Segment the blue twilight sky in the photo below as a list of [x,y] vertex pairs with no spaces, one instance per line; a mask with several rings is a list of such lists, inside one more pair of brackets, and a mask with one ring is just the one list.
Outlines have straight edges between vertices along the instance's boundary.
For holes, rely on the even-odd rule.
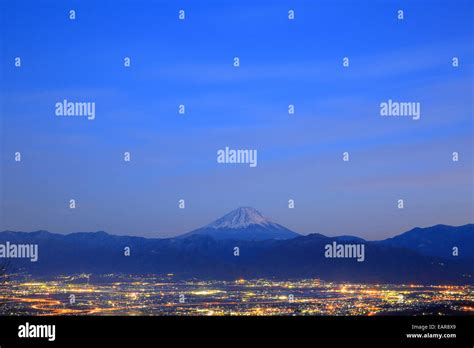
[[[474,2],[470,0],[421,1],[277,1],[273,0],[233,1],[40,1],[0,0],[1,126],[1,203],[0,230],[46,230],[63,233],[102,230],[112,233],[159,237],[176,235],[201,226],[240,206],[252,206],[277,222],[300,233],[351,234],[378,240],[415,227],[439,224],[459,225],[474,222],[473,173],[473,114]],[[217,164],[216,151],[226,147],[258,150],[258,167]],[[379,104],[388,100],[421,102],[421,119],[380,117]],[[55,117],[55,103],[63,100],[96,102],[96,119]],[[78,201],[75,211],[67,208],[71,197]],[[350,68],[342,68],[342,57],[350,57]],[[124,151],[131,151],[132,162],[123,162]],[[295,21],[287,20],[288,9],[295,9]],[[296,115],[288,116],[288,104],[295,104]],[[123,68],[123,58],[131,57],[131,68]],[[178,104],[186,105],[186,115],[178,115]],[[342,152],[350,152],[350,163],[342,162]],[[397,210],[397,199],[405,199],[405,209]],[[397,20],[397,9],[404,9],[405,20]],[[460,67],[452,68],[451,59],[459,56]],[[232,66],[235,55],[241,59],[240,69]],[[186,20],[178,20],[178,10],[186,10]],[[178,199],[186,199],[186,209],[178,209]],[[14,57],[21,57],[22,68],[14,67]],[[453,151],[459,152],[459,163],[450,160]],[[20,163],[13,161],[17,150],[23,155]],[[70,9],[77,11],[73,22],[67,16]],[[295,209],[288,209],[288,199],[295,199]]]

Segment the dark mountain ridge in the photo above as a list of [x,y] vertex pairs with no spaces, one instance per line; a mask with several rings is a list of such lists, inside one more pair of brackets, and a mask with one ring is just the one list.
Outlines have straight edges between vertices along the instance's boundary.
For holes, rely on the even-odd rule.
[[[284,240],[272,239],[256,241],[224,239],[216,239],[207,235],[192,235],[185,237],[161,239],[111,235],[105,232],[75,233],[64,235],[40,231],[27,233],[6,231],[0,233],[0,243],[31,243],[38,244],[39,258],[37,262],[31,262],[26,259],[11,259],[14,270],[27,272],[36,275],[50,275],[88,273],[103,274],[107,273],[156,274],[174,273],[179,278],[226,279],[271,277],[272,278],[318,278],[330,281],[349,281],[369,283],[474,284],[474,262],[469,258],[444,258],[419,252],[410,244],[406,246],[392,245],[391,239],[373,242],[356,239],[347,236],[337,237],[329,237],[319,234],[312,234]],[[363,243],[365,247],[365,259],[362,263],[352,258],[325,258],[325,246],[334,242],[342,244],[353,243]],[[453,228],[459,229],[461,234],[473,232],[473,224]],[[124,247],[130,247],[130,256],[124,256]],[[408,232],[411,241],[415,242],[412,230]],[[450,230],[455,239],[460,237],[454,231]],[[239,256],[235,256],[235,247],[239,247]],[[451,247],[449,243],[445,241],[445,248]]]

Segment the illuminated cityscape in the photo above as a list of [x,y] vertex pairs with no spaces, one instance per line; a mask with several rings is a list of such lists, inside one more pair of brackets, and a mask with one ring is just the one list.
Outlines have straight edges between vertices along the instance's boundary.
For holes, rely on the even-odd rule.
[[474,303],[473,286],[433,285],[429,286],[408,284],[404,285],[340,283],[326,282],[316,279],[289,280],[285,281],[265,279],[226,281],[178,280],[171,274],[164,276],[137,276],[113,274],[98,276],[82,274],[71,276],[61,276],[50,279],[34,280],[26,278],[5,281],[1,286],[0,297],[0,314],[5,315],[216,315],[329,315],[333,316],[347,315],[364,316],[379,315],[474,314]]

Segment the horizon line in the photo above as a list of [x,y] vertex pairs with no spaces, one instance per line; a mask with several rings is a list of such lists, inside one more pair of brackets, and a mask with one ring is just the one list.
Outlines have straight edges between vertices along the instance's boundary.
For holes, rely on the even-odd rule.
[[[24,231],[4,230],[0,231],[0,234],[7,233],[22,233],[29,234],[33,233],[46,232],[46,233],[64,236],[83,233],[85,234],[100,233],[104,233],[111,236],[128,237],[148,239],[172,239],[180,237],[187,233],[191,232],[200,228],[198,228],[191,231],[178,234],[174,236],[170,237],[158,237],[138,235],[118,234],[111,233],[104,230],[88,231],[66,232],[65,233],[59,232],[53,232],[46,230],[41,229],[32,231]],[[374,242],[386,240],[406,233],[416,229],[425,229],[439,226],[452,227],[456,228],[465,226],[474,225],[474,222],[465,224],[459,225],[455,225],[437,224],[423,227],[417,226],[405,231],[395,235],[388,237],[384,239],[374,240],[368,240],[364,238],[349,234],[345,234],[332,236],[325,235],[321,233],[317,232],[310,233],[306,234],[302,234],[298,232],[291,230],[299,235],[293,238],[287,238],[292,239],[300,237],[304,237],[316,234],[318,234],[328,238],[349,237],[354,237],[359,238],[365,241]]]

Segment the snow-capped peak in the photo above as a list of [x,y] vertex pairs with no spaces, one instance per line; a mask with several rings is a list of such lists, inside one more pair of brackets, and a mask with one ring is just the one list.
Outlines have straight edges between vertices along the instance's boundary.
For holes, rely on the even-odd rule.
[[259,225],[263,226],[268,225],[273,225],[273,223],[263,216],[260,212],[253,208],[249,207],[239,207],[239,208],[230,212],[222,217],[218,219],[206,226],[208,228],[212,228],[216,229],[223,228],[245,228],[251,225]]

